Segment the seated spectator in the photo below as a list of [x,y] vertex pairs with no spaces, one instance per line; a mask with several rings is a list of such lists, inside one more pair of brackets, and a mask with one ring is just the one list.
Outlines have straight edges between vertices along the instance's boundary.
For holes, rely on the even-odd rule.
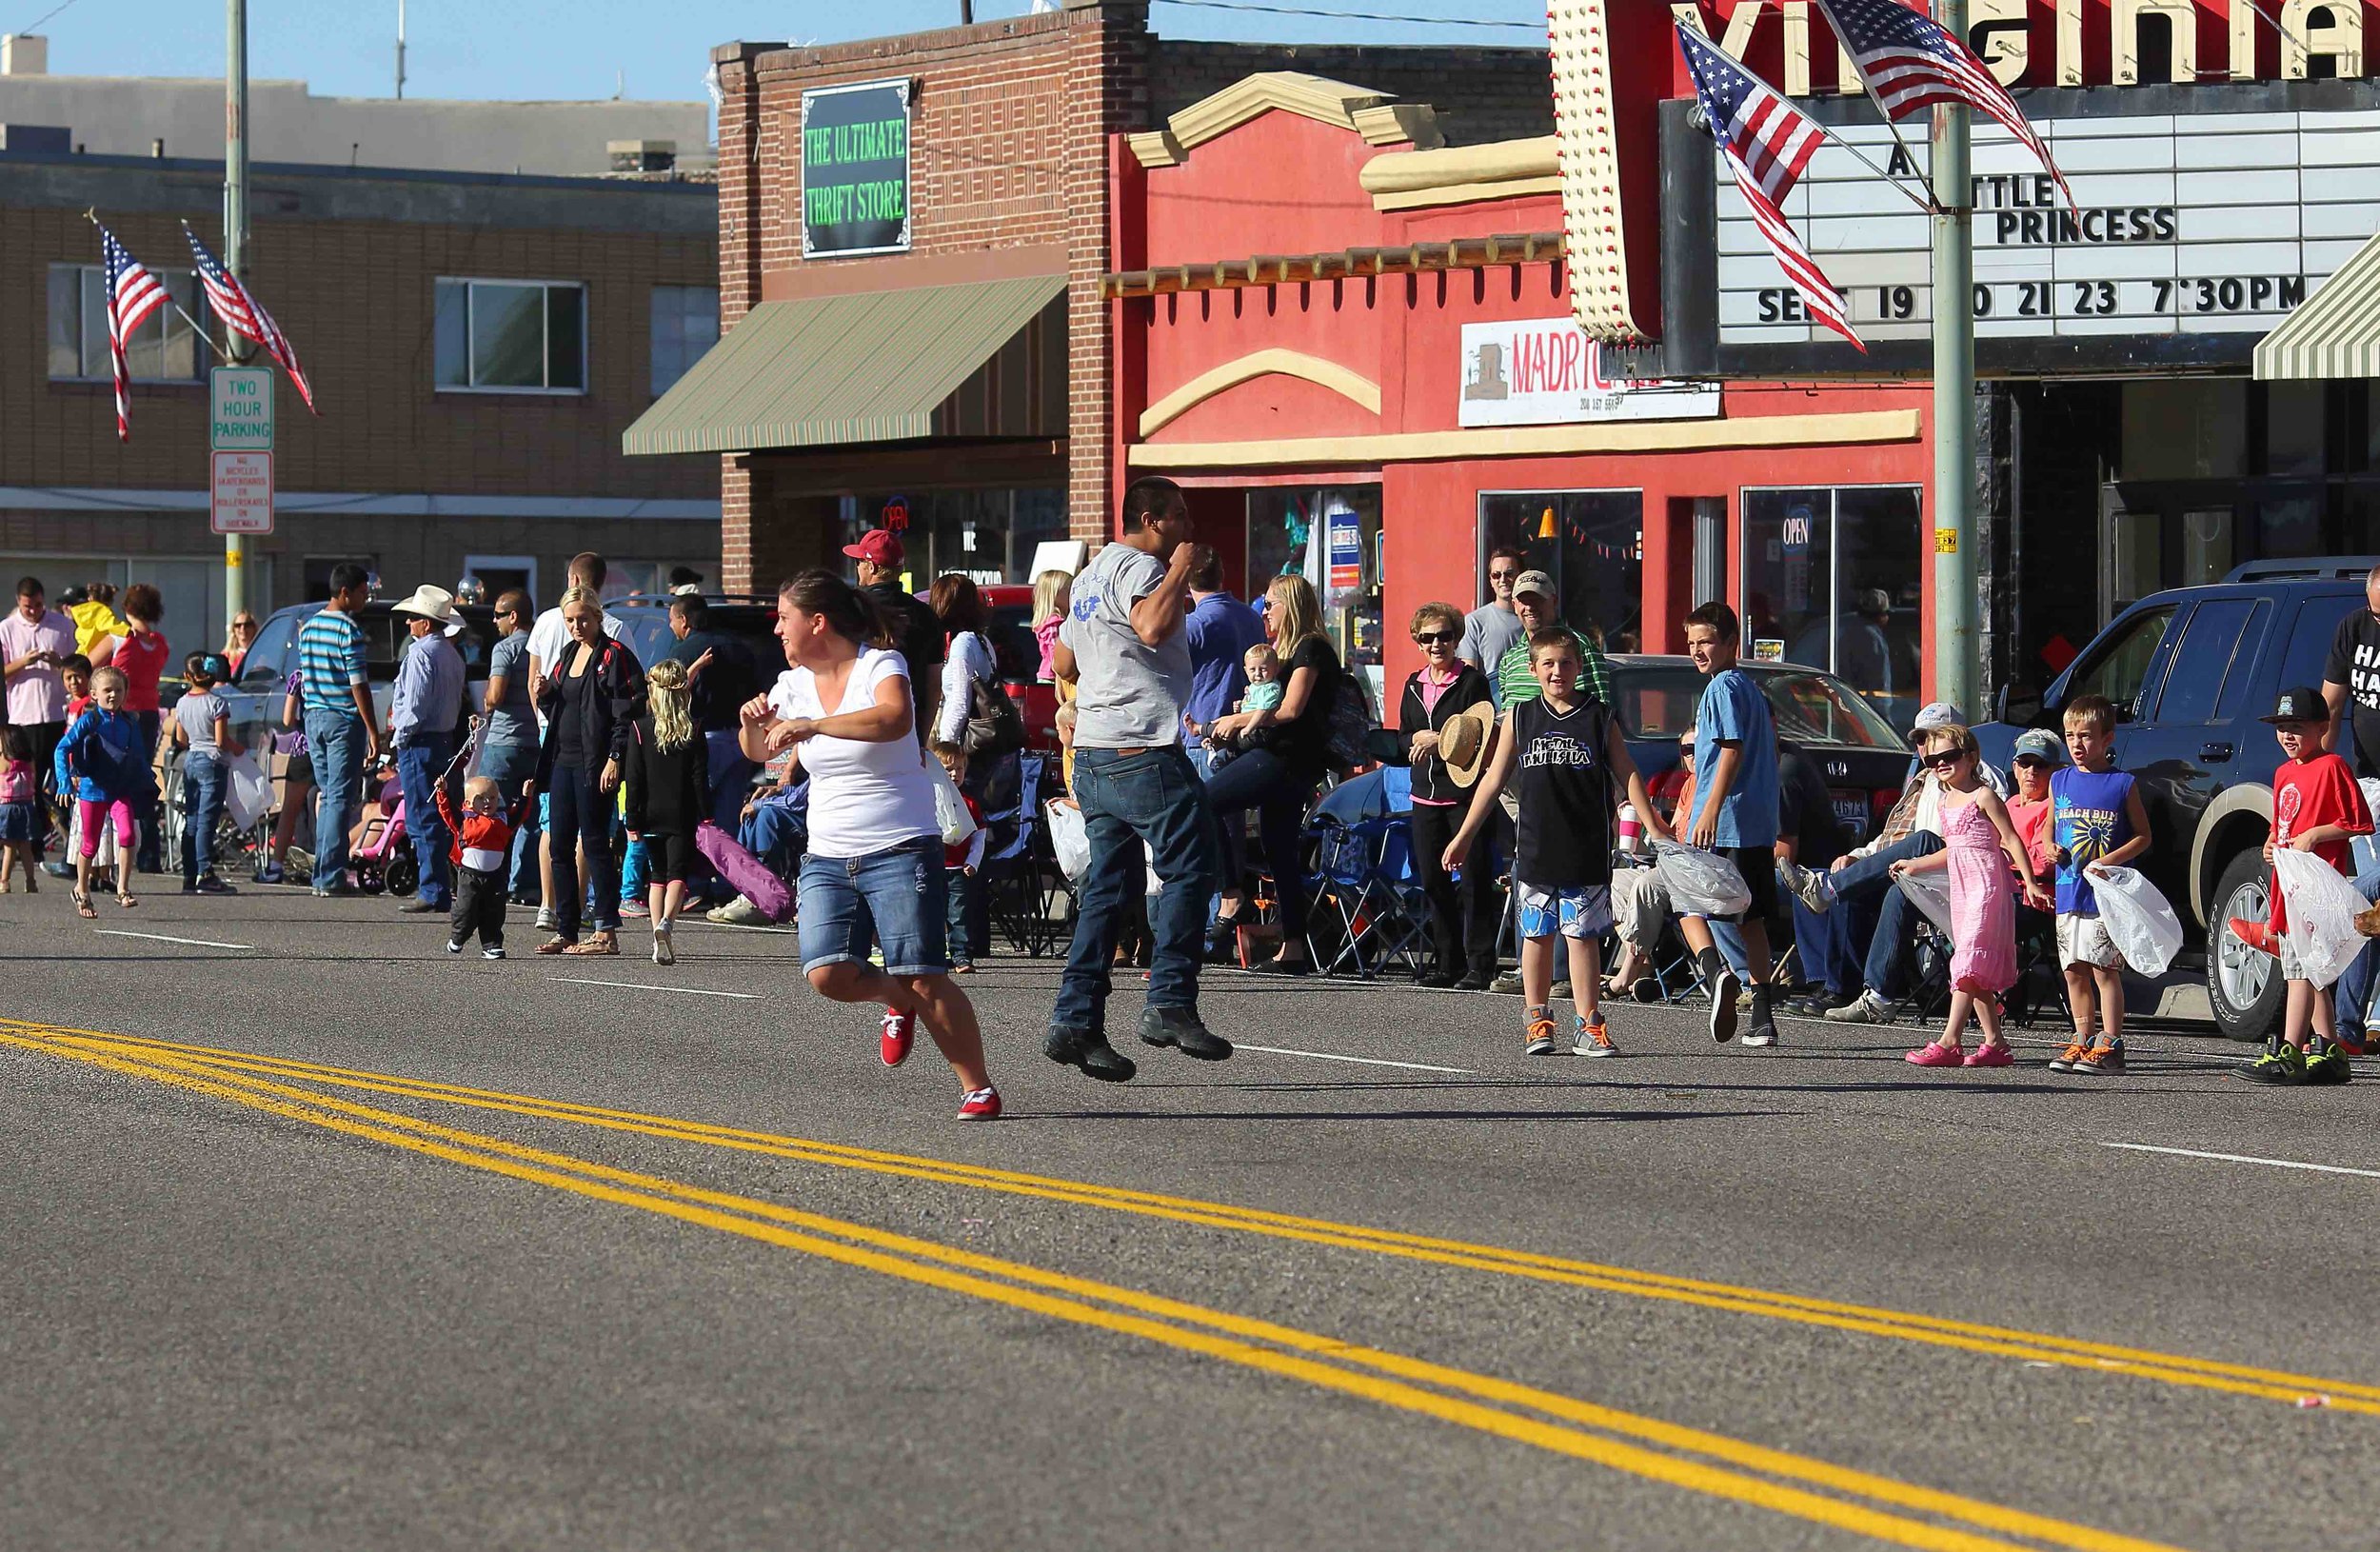
[[[738,843],[772,873],[789,882],[795,879],[807,846],[808,780],[789,761],[772,762],[762,783],[754,787],[741,807],[736,835]],[[705,911],[705,919],[719,925],[777,925],[777,921],[746,896],[739,893],[731,902]]]
[[[1849,838],[1834,807],[1833,798],[1818,762],[1805,747],[1779,740],[1780,826],[1775,852],[1780,870],[1797,866],[1828,869],[1845,851]],[[1831,926],[1795,897],[1790,901],[1795,957],[1808,993],[1789,1005],[1793,1011],[1814,1017],[1849,998],[1857,987],[1858,966],[1839,947]]]

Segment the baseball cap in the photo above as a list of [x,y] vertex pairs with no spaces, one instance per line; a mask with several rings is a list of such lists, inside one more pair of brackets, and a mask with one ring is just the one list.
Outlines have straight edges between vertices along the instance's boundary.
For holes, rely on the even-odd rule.
[[1966,719],[1956,704],[1946,701],[1936,701],[1922,707],[1916,716],[1914,726],[1916,730],[1954,726],[1963,726]]
[[1529,570],[1521,573],[1515,581],[1513,590],[1516,598],[1530,595],[1541,596],[1549,601],[1558,602],[1558,593],[1550,575],[1540,570]]
[[2034,758],[2053,766],[2065,764],[2064,745],[2057,735],[2046,729],[2033,728],[2018,736],[2013,745],[2013,759]]
[[2288,722],[2326,722],[2330,720],[2330,712],[2320,690],[2308,685],[2283,689],[2278,696],[2272,713],[2259,720],[2269,724]]
[[878,528],[869,530],[856,543],[843,547],[843,553],[847,557],[867,562],[880,567],[898,567],[903,562],[904,548],[899,537],[889,529]]

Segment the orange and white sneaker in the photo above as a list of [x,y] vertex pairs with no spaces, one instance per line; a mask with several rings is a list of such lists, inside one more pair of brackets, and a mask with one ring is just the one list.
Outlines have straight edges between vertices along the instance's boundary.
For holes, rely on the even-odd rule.
[[2120,1041],[2112,1043],[2101,1041],[2069,1069],[2078,1075],[2104,1076],[2122,1074],[2126,1069],[2125,1048]]
[[1599,1010],[1592,1021],[1582,1018],[1577,1018],[1572,1054],[1583,1057],[1613,1057],[1620,1054],[1610,1036],[1606,1021]]
[[2048,1063],[2048,1069],[2054,1072],[2071,1072],[2089,1054],[2091,1047],[2085,1040],[2078,1038],[2069,1043],[2054,1058]]
[[1532,1009],[1527,1027],[1524,1054],[1530,1056],[1549,1056],[1556,1054],[1557,1047],[1555,1036],[1555,1024],[1543,1008]]

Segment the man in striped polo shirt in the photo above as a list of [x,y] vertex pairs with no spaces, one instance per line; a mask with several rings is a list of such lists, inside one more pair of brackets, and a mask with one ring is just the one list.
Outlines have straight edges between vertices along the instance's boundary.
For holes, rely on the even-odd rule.
[[346,876],[349,854],[349,832],[360,806],[360,784],[364,768],[377,753],[378,743],[367,673],[364,633],[353,613],[369,600],[368,574],[362,565],[343,562],[331,570],[327,607],[307,620],[298,636],[303,718],[321,798],[316,819],[313,894],[318,897],[345,896],[356,892]]
[[[1522,625],[1518,641],[1502,654],[1494,667],[1495,702],[1499,710],[1518,703],[1541,699],[1542,691],[1533,675],[1528,640],[1538,629],[1562,625],[1555,584],[1546,572],[1532,569],[1521,574],[1514,583],[1514,601]],[[1575,690],[1609,706],[1614,706],[1615,687],[1609,665],[1601,650],[1574,628],[1583,667]]]

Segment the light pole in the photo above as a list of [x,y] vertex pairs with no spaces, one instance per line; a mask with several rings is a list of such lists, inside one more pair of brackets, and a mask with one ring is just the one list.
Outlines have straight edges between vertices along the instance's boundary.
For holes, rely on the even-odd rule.
[[[1970,720],[1982,720],[1977,671],[1977,559],[1972,506],[1974,482],[1974,382],[1970,109],[1963,103],[1937,104],[1932,110],[1931,173],[1936,210],[1932,219],[1934,512],[1935,698],[1950,701]],[[1968,0],[1934,0],[1934,20],[1954,38],[1965,40],[1968,24]]]
[[[227,0],[227,51],[224,214],[225,267],[235,277],[245,279],[248,176],[248,85],[246,0]],[[238,533],[225,534],[225,593],[228,622],[247,607],[244,567],[244,541]],[[252,352],[250,342],[235,331],[227,329],[228,350],[234,363],[245,363]]]

